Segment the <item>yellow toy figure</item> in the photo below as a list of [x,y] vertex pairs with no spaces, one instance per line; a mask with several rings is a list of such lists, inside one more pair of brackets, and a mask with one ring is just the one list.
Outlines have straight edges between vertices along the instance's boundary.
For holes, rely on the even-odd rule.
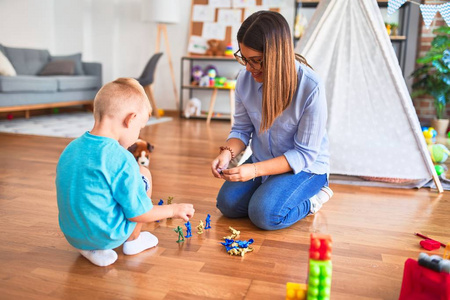
[[224,239],[234,240],[234,239],[240,235],[240,231],[239,231],[235,229],[230,226],[229,228],[231,231],[233,233],[229,236],[224,237]]
[[198,226],[196,228],[198,229],[197,234],[203,234],[204,225],[202,220],[200,220],[200,222]]

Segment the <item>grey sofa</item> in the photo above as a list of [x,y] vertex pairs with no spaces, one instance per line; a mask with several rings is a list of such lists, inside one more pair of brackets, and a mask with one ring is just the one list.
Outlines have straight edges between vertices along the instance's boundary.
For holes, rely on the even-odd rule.
[[[0,76],[0,112],[25,111],[28,119],[30,110],[36,109],[91,104],[97,92],[102,85],[102,67],[100,63],[87,63],[81,61],[81,54],[66,56],[51,56],[48,50],[28,49],[7,47],[0,44],[0,51],[9,59],[18,76]],[[50,61],[60,59],[75,60],[75,74],[68,76],[38,76],[39,73]]]

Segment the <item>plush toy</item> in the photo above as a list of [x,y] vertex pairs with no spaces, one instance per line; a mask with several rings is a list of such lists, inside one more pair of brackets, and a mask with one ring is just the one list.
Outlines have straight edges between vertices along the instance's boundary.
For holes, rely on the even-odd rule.
[[205,55],[208,56],[217,56],[222,54],[224,52],[220,50],[220,41],[216,39],[211,39],[207,41],[207,43],[209,48],[206,51]]
[[199,116],[201,112],[201,101],[197,98],[191,98],[187,103],[185,108],[184,110],[184,114],[186,118],[190,118],[190,116]]
[[135,143],[128,148],[128,152],[129,150],[133,155],[140,166],[141,165],[147,167],[149,166],[150,158],[150,153],[154,150],[154,146],[149,143],[148,142],[141,139],[138,139]]
[[193,66],[191,73],[191,84],[194,85],[199,85],[200,80],[203,75],[203,71],[201,66],[195,65],[197,66]]

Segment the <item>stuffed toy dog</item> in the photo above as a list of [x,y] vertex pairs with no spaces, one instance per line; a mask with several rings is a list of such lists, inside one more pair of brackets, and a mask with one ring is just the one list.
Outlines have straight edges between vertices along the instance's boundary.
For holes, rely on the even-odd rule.
[[150,158],[150,153],[154,150],[154,146],[149,143],[148,142],[141,139],[138,139],[135,143],[128,148],[128,151],[130,151],[136,159],[136,160],[140,166],[141,165],[147,167],[149,166]]
[[187,103],[185,108],[184,110],[184,114],[186,118],[190,118],[190,116],[199,116],[201,112],[201,101],[197,98],[191,98]]

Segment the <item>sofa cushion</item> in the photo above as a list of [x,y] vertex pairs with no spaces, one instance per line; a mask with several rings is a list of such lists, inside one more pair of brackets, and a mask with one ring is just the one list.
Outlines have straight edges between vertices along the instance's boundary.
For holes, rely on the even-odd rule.
[[5,76],[15,76],[17,75],[15,70],[14,68],[6,56],[0,50],[0,75]]
[[50,55],[48,50],[29,49],[6,47],[4,47],[5,54],[12,64],[18,75],[35,75],[39,73],[42,69],[50,60]]
[[74,61],[75,65],[75,75],[83,75],[85,74],[83,69],[82,62],[82,55],[81,53],[77,53],[77,54],[62,56],[51,56],[50,60],[52,61],[57,60],[70,60]]
[[57,60],[53,61],[50,61],[43,69],[38,75],[42,76],[59,75],[74,75],[75,65],[74,61],[70,60]]
[[55,92],[57,91],[58,84],[56,79],[53,77],[23,76],[16,76],[12,77],[8,76],[0,76],[0,92]]
[[95,76],[69,76],[61,77],[63,76],[60,76],[56,77],[52,77],[57,79],[58,85],[58,90],[60,91],[79,90],[92,89],[99,88],[101,85],[100,78],[99,78]]

